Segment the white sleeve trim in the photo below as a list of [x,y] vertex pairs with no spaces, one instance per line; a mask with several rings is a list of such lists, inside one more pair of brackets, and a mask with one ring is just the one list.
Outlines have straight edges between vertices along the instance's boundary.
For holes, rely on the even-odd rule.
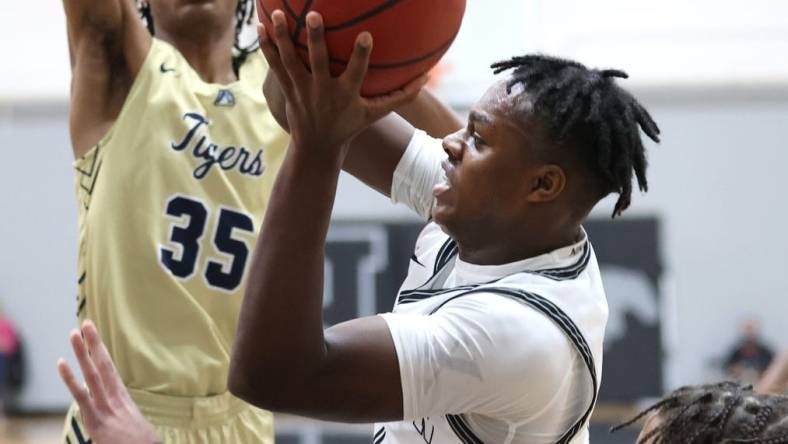
[[440,139],[434,139],[421,130],[416,130],[394,172],[392,180],[391,199],[393,203],[403,203],[425,219],[430,219],[433,201],[432,188],[443,179],[444,173],[440,165],[446,155],[442,148]]

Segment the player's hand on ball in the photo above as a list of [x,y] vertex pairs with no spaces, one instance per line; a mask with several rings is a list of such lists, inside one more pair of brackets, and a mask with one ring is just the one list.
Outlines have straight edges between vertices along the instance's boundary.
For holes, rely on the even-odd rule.
[[[353,53],[344,72],[336,78],[331,77],[329,54],[325,43],[322,17],[317,12],[311,12],[306,16],[310,71],[298,56],[291,40],[286,19],[282,11],[277,10],[272,15],[274,41],[272,42],[261,25],[258,29],[262,51],[279,83],[286,100],[286,112],[287,120],[296,149],[310,150],[309,155],[327,155],[342,154],[342,150],[354,136],[374,122],[415,97],[426,82],[426,75],[415,80],[399,90],[387,95],[369,98],[361,97],[361,89],[368,67],[373,44],[371,34],[364,32],[357,37]],[[317,148],[333,151],[320,153]]]
[[106,348],[99,336],[95,326],[92,322],[86,321],[83,325],[81,331],[74,329],[70,335],[70,341],[85,379],[87,387],[78,383],[68,364],[61,358],[58,363],[59,374],[79,406],[83,423],[93,443],[100,444],[108,443],[115,444],[149,444],[159,442],[153,427],[142,415],[130,396],[117,372]]

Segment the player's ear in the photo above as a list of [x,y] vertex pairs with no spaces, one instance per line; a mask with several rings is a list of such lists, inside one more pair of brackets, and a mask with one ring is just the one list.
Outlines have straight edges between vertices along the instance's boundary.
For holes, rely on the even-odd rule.
[[563,191],[566,185],[566,176],[563,170],[560,166],[553,164],[548,164],[540,167],[531,176],[527,197],[527,201],[533,203],[548,202],[556,199]]

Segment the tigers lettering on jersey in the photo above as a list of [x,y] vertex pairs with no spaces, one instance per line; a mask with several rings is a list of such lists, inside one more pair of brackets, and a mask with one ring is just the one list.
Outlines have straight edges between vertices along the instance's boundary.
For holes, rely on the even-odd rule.
[[263,148],[258,149],[253,158],[251,152],[246,148],[240,145],[236,146],[232,145],[221,146],[208,139],[206,135],[198,135],[201,129],[210,125],[210,121],[203,115],[193,112],[188,112],[183,115],[182,119],[191,124],[180,142],[173,141],[170,145],[172,149],[179,152],[190,152],[194,157],[204,161],[194,170],[193,175],[195,179],[203,179],[215,164],[223,170],[228,171],[236,168],[240,174],[248,176],[262,176],[265,166],[262,159],[263,155]]

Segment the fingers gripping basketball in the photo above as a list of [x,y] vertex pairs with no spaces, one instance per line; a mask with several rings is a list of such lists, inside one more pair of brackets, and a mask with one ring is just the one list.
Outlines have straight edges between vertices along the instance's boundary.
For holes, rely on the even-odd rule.
[[362,31],[369,31],[373,36],[375,42],[368,73],[362,89],[362,95],[369,96],[383,94],[399,88],[426,72],[437,63],[452,43],[460,27],[465,7],[465,0],[344,0],[340,2],[333,0],[257,0],[258,14],[262,22],[271,33],[271,13],[278,8],[286,13],[293,39],[304,62],[309,64],[305,23],[306,14],[310,11],[320,12],[325,22],[325,36],[331,59],[331,72],[335,75],[342,73],[352,53],[356,38]]

